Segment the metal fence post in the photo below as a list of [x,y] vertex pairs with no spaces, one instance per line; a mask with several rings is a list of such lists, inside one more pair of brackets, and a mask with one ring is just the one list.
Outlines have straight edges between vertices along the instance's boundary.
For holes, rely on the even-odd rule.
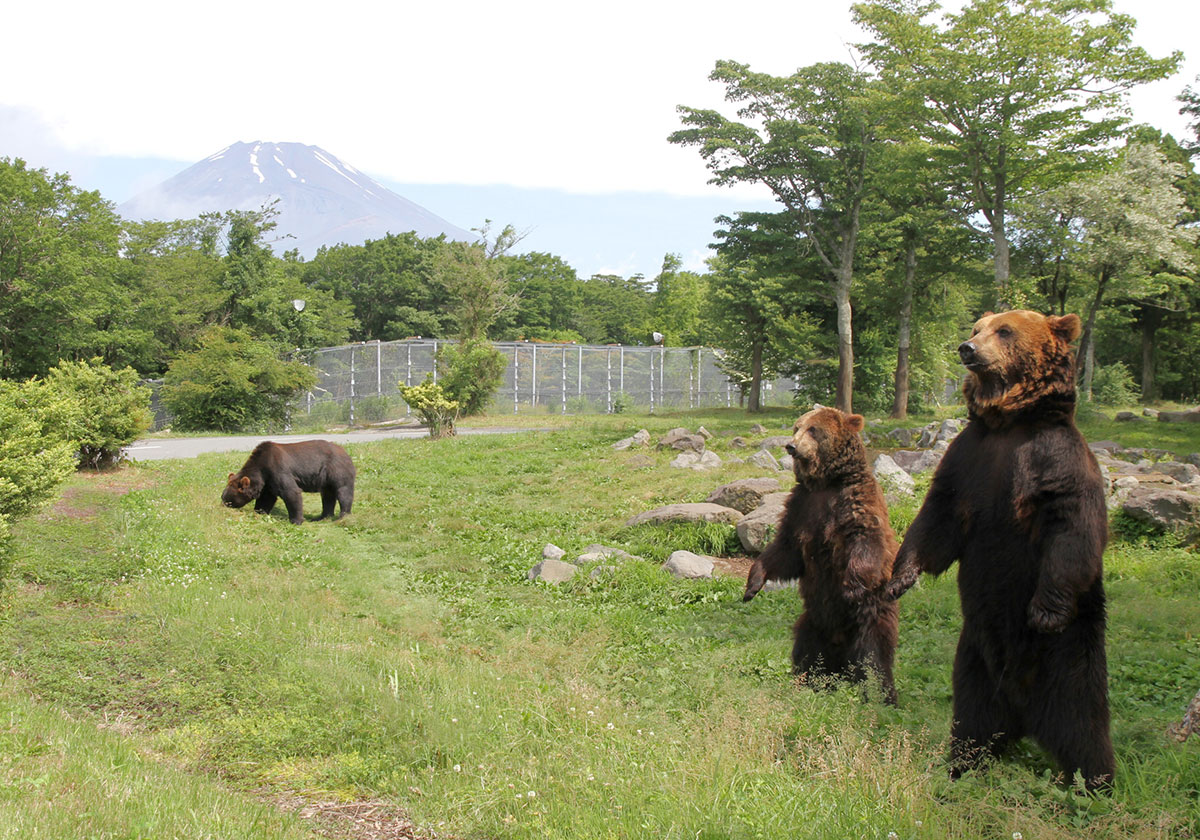
[[355,421],[355,388],[356,384],[355,379],[355,347],[352,345],[350,349],[350,389],[349,412],[349,425],[354,427]]
[[518,414],[519,408],[519,345],[514,344],[513,349],[513,384],[514,414]]
[[566,395],[567,391],[566,356],[566,347],[564,344],[562,348],[561,371],[561,413],[565,415],[567,411],[566,403],[567,399]]
[[653,350],[652,346],[649,350],[649,386],[650,408],[650,413],[653,413],[654,409],[654,379],[653,356]]
[[531,344],[532,356],[531,394],[531,403],[533,408],[536,409],[537,403],[537,344]]
[[606,348],[606,413],[612,413],[612,376],[611,353],[611,347]]

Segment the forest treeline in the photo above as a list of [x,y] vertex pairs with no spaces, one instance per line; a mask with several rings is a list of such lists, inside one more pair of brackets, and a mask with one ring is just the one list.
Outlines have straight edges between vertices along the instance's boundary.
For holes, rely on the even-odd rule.
[[[731,113],[680,106],[681,128],[667,140],[699,151],[717,184],[754,183],[771,189],[778,213],[742,213],[714,220],[714,255],[703,272],[683,270],[679,257],[667,253],[656,277],[581,276],[559,256],[520,250],[520,232],[483,223],[473,244],[420,238],[409,232],[324,249],[305,261],[275,232],[272,208],[207,214],[198,219],[137,222],[121,219],[111,201],[18,159],[0,158],[0,376],[11,380],[43,375],[61,361],[95,359],[154,378],[200,347],[237,337],[286,351],[362,340],[460,336],[597,343],[649,343],[655,331],[670,345],[722,346],[728,374],[746,387],[752,409],[761,377],[801,375],[804,400],[902,415],[939,395],[958,370],[954,349],[969,324],[985,310],[1020,307],[1083,317],[1079,382],[1086,398],[1195,401],[1200,391],[1200,304],[1196,283],[1200,182],[1194,169],[1200,134],[1179,138],[1127,120],[1124,96],[1136,85],[1172,76],[1181,56],[1153,57],[1134,44],[1134,20],[1112,12],[1109,0],[972,0],[954,15],[911,0],[877,0],[852,7],[871,40],[857,46],[857,64],[816,63],[781,78],[732,61],[718,61],[710,79],[724,87]],[[1200,94],[1186,86],[1180,93],[1181,112],[1200,118]]]

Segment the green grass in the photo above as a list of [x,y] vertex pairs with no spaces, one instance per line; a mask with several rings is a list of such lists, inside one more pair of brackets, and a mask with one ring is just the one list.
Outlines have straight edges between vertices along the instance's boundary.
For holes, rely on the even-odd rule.
[[[708,473],[669,469],[667,452],[644,468],[608,444],[641,428],[706,425],[724,457],[729,435],[761,420],[774,434],[795,419],[783,410],[751,419],[734,410],[667,416],[578,417],[549,432],[442,440],[392,440],[349,448],[359,468],[355,512],[343,521],[292,526],[282,517],[225,509],[217,501],[224,476],[243,459],[237,453],[126,468],[120,474],[73,478],[64,504],[18,525],[0,635],[0,837],[311,837],[310,826],[270,804],[282,800],[387,803],[430,832],[461,837],[865,838],[1095,837],[1200,837],[1200,744],[1171,744],[1162,735],[1200,685],[1200,560],[1192,550],[1142,534],[1114,543],[1107,558],[1110,616],[1109,651],[1118,779],[1112,798],[1091,799],[1055,783],[1047,756],[1027,742],[986,773],[951,784],[944,763],[950,711],[950,669],[960,621],[953,574],[925,581],[902,600],[897,710],[841,685],[820,693],[792,684],[789,629],[800,607],[794,592],[770,592],[742,605],[740,580],[678,581],[657,567],[675,547],[715,553],[733,548],[728,528],[625,529],[626,518],[661,503],[702,500],[717,483],[761,473],[745,465]],[[575,553],[593,541],[618,545],[647,559],[554,587],[525,580],[546,541]],[[891,510],[898,529],[912,520],[916,503]]]

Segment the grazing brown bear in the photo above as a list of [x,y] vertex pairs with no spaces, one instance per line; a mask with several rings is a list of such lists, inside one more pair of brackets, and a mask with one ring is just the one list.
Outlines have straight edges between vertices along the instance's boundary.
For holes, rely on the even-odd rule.
[[239,508],[256,499],[255,512],[270,513],[277,499],[282,497],[292,524],[303,523],[302,492],[320,492],[322,499],[322,519],[333,516],[336,504],[340,506],[339,518],[351,512],[354,492],[355,468],[350,457],[342,447],[324,440],[314,440],[287,444],[265,441],[256,447],[238,473],[229,475],[227,485],[222,494],[222,502],[229,507]]
[[930,490],[899,551],[889,590],[895,596],[911,586],[920,571],[942,574],[956,559],[963,623],[953,670],[952,772],[955,776],[1022,736],[1031,735],[1051,752],[1069,777],[1079,770],[1089,789],[1110,784],[1115,762],[1109,732],[1102,556],[1108,534],[1104,488],[1097,462],[1075,426],[1074,360],[1069,346],[1081,330],[1078,316],[1045,317],[1029,310],[984,315],[958,351],[968,371],[964,391],[969,412],[969,424],[950,446],[935,473]]
[[797,420],[792,440],[784,447],[793,459],[796,484],[789,497],[775,537],[754,562],[749,574],[743,600],[751,600],[768,580],[798,578],[805,609],[794,626],[793,665],[797,674],[838,676],[861,682],[870,670],[879,676],[887,704],[896,704],[892,665],[897,638],[897,605],[886,593],[897,543],[889,523],[884,498],[868,464],[861,436],[863,417],[820,406]]

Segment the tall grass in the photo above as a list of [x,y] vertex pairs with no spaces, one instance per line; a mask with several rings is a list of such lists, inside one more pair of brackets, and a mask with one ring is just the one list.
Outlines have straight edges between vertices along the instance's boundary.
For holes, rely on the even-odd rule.
[[[338,523],[290,523],[219,506],[221,480],[244,456],[234,454],[130,468],[120,489],[95,476],[76,478],[71,492],[88,499],[87,516],[59,507],[19,527],[0,645],[5,667],[0,763],[0,813],[26,837],[292,837],[308,831],[295,818],[270,810],[262,800],[379,801],[406,811],[425,832],[472,837],[877,837],[922,838],[1195,837],[1200,834],[1200,748],[1161,737],[1200,683],[1196,554],[1154,539],[1117,543],[1109,555],[1111,689],[1119,766],[1116,794],[1096,800],[1056,783],[1048,757],[1027,742],[985,773],[950,784],[944,762],[950,710],[949,674],[960,620],[953,575],[925,580],[902,600],[896,710],[845,686],[796,686],[789,670],[790,626],[801,606],[793,591],[768,592],[742,605],[740,579],[679,581],[657,567],[672,549],[733,550],[727,528],[624,529],[628,516],[664,502],[699,501],[718,483],[761,473],[746,465],[709,473],[670,469],[667,453],[614,453],[608,444],[642,426],[707,425],[722,456],[730,432],[746,433],[751,421],[734,411],[689,416],[590,418],[552,432],[432,441],[388,441],[351,448],[359,470],[355,514]],[[617,545],[646,558],[554,587],[525,579],[547,541],[576,552],[594,541]],[[48,789],[72,802],[78,817],[46,816]],[[898,528],[911,521],[916,502],[892,510]],[[790,423],[782,411],[768,425]]]

